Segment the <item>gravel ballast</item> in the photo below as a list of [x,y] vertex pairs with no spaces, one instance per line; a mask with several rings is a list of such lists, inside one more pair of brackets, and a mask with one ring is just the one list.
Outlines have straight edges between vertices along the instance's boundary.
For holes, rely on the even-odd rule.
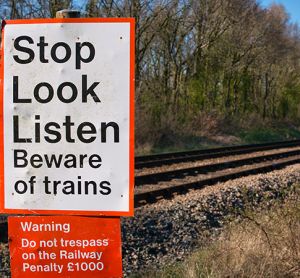
[[283,199],[291,186],[300,182],[300,163],[283,169],[264,174],[260,174],[237,179],[207,187],[201,190],[194,190],[184,195],[179,195],[170,200],[162,200],[157,203],[136,209],[134,218],[122,218],[123,255],[123,260],[124,270],[127,274],[149,268],[159,268],[160,266],[184,259],[187,255],[201,246],[201,240],[218,234],[223,226],[226,217],[234,215],[237,219],[241,215],[243,208],[251,206],[255,209],[260,204],[271,205],[274,200]]

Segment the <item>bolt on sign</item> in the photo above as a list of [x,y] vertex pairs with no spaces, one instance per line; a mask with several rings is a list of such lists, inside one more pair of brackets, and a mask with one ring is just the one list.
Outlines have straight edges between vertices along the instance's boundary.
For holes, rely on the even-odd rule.
[[[122,277],[121,239],[120,232],[120,222],[119,218],[95,218],[72,216],[21,216],[21,217],[8,217],[9,243],[11,258],[11,273],[13,278],[56,277],[90,277],[107,277],[111,278],[118,277]],[[82,229],[82,223],[90,228],[88,229]]]
[[134,100],[134,19],[43,19],[41,20],[9,20],[4,22],[2,33],[2,98],[1,112],[2,116],[1,145],[3,157],[0,161],[1,173],[1,194],[0,213],[50,214],[75,214],[119,216],[133,214],[133,178],[134,164],[133,160]]

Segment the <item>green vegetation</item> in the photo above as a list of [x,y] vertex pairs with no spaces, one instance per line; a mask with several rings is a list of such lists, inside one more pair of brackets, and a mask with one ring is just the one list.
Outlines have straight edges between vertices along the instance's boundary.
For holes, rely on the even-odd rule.
[[170,134],[162,133],[162,136],[153,144],[151,148],[139,154],[153,153],[174,152],[184,150],[189,150],[213,148],[229,145],[236,145],[279,141],[292,140],[300,137],[300,131],[292,126],[280,127],[274,127],[270,126],[255,127],[247,129],[243,129],[242,127],[237,128],[237,132],[234,131],[229,134],[223,133],[223,136],[214,135],[213,133],[209,136],[203,136],[183,135],[171,133]]
[[296,138],[300,138],[300,131],[294,128],[274,127],[276,128],[269,127],[265,127],[263,128],[255,128],[250,130],[244,131],[239,134],[240,138],[245,142],[250,143],[254,143],[267,142],[278,141],[291,140]]

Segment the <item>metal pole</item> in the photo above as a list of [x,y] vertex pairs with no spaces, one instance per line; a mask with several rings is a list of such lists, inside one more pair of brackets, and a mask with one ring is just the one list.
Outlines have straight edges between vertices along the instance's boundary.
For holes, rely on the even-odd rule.
[[80,18],[80,11],[76,10],[71,10],[66,9],[58,11],[56,13],[56,18]]

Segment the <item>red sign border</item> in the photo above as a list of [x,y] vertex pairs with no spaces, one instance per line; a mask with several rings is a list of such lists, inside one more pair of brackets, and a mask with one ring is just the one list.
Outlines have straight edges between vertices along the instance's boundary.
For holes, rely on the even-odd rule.
[[[0,128],[0,157],[3,159],[0,159],[0,213],[36,215],[36,214],[51,215],[84,215],[107,216],[134,216],[134,101],[135,99],[134,94],[135,82],[134,78],[135,56],[135,18],[58,18],[56,19],[36,19],[14,20],[4,20],[2,23],[1,67],[0,70],[0,82],[2,81],[0,88],[0,119],[1,123]],[[4,75],[4,35],[5,25],[10,24],[50,24],[53,23],[129,23],[130,25],[130,84],[130,108],[129,115],[130,113],[129,134],[129,211],[94,211],[60,210],[46,210],[18,209],[5,209],[4,162],[4,115],[3,117],[4,109],[4,81],[3,83]]]

